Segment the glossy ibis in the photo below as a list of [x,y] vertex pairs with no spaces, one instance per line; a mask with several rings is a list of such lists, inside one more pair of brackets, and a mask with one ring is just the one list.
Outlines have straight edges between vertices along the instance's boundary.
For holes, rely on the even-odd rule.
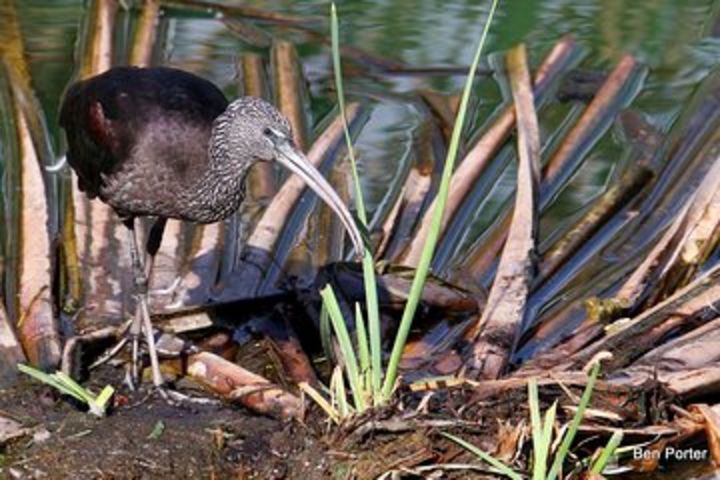
[[145,333],[156,387],[162,386],[147,302],[147,277],[134,228],[135,218],[139,216],[158,217],[146,247],[151,259],[159,246],[165,219],[170,218],[203,223],[219,221],[235,212],[244,199],[244,183],[250,167],[257,161],[277,161],[301,177],[338,214],[359,253],[362,248],[362,239],[350,213],[329,184],[293,144],[290,125],[286,118],[266,101],[252,97],[242,97],[228,104],[224,95],[214,84],[193,74],[172,68],[117,67],[99,75],[76,83],[69,88],[61,108],[60,123],[66,133],[68,144],[67,160],[77,175],[79,188],[91,198],[97,197],[112,207],[128,228],[137,303],[137,309],[130,331],[133,348],[133,378],[137,380],[138,337],[142,329]]

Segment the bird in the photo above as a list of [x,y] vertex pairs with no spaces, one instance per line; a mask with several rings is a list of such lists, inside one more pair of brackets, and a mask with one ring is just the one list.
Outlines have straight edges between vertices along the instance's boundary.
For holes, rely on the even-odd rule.
[[291,126],[287,118],[268,102],[256,97],[244,96],[229,102],[219,88],[210,81],[189,72],[169,67],[144,67],[120,66],[72,84],[66,92],[60,110],[59,121],[67,140],[66,161],[76,174],[78,188],[90,198],[97,198],[111,207],[127,229],[136,301],[136,311],[128,334],[132,344],[132,378],[138,380],[138,346],[140,334],[144,332],[151,364],[154,387],[162,391],[163,383],[155,346],[148,304],[148,279],[135,228],[137,217],[155,217],[146,248],[151,262],[160,245],[166,220],[171,218],[189,222],[206,223],[221,221],[237,210],[244,199],[246,177],[251,166],[257,162],[277,162],[302,178],[336,213],[346,229],[358,255],[363,251],[365,240],[350,212],[330,185],[293,143]]

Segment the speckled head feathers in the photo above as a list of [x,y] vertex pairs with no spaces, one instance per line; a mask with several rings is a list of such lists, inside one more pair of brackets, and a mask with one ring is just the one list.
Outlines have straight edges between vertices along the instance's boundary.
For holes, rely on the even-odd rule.
[[251,162],[258,160],[271,161],[275,156],[275,151],[272,144],[264,133],[266,129],[271,128],[292,139],[292,133],[289,121],[274,106],[259,98],[253,97],[242,97],[230,103],[225,111],[214,121],[210,147],[210,157],[216,159],[232,160],[236,167],[245,166],[236,164]]

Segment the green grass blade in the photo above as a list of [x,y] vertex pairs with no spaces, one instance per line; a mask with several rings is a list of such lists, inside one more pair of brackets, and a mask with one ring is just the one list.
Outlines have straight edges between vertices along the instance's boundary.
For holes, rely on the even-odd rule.
[[[382,380],[382,358],[379,307],[377,296],[377,284],[372,254],[366,246],[362,259],[363,275],[366,300],[366,307],[368,318],[368,328],[370,343],[372,388],[373,392],[373,398],[378,399]],[[345,139],[347,146],[354,186],[356,207],[358,216],[363,225],[367,229],[367,216],[351,138],[346,118],[339,46],[339,30],[337,13],[335,4],[331,3],[331,44],[334,72],[334,76],[338,100],[343,126]]]
[[590,471],[591,473],[600,475],[603,471],[614,454],[617,448],[623,440],[623,434],[622,430],[616,430],[612,435],[603,449],[600,455],[593,465]]
[[76,391],[64,384],[54,374],[52,375],[24,364],[17,364],[18,370],[34,378],[39,381],[48,385],[56,389],[62,393],[72,397],[81,402],[87,403],[86,399],[82,394],[78,394]]
[[371,378],[371,374],[370,357],[367,334],[360,304],[356,302],[355,305],[355,315],[356,333],[357,349],[359,358],[360,374],[363,381],[364,388],[372,388],[372,382],[369,383],[365,380]]
[[382,389],[382,400],[390,399],[395,386],[400,360],[422,292],[436,246],[439,239],[440,230],[451,179],[460,144],[460,139],[464,124],[474,77],[493,17],[499,0],[493,0],[492,5],[476,48],[474,58],[467,77],[454,126],[437,196],[430,227],[409,295],[394,342]]
[[549,447],[543,440],[543,427],[541,423],[541,415],[538,392],[537,379],[533,377],[528,380],[528,401],[530,414],[533,448],[533,480],[545,480],[547,465],[547,454]]
[[451,440],[475,455],[483,461],[487,463],[497,470],[497,472],[508,477],[513,480],[522,480],[522,476],[500,461],[489,454],[481,450],[474,445],[460,438],[448,433],[442,432],[440,434]]
[[576,412],[555,456],[553,463],[547,478],[549,480],[555,480],[558,476],[573,440],[584,415],[584,413],[590,401],[594,387],[596,381],[599,373],[600,364],[597,362],[593,366]]
[[334,357],[331,326],[329,317],[325,305],[323,304],[321,309],[319,323],[319,328],[321,344],[328,361],[332,361]]
[[94,403],[99,407],[105,410],[108,402],[114,393],[115,391],[114,387],[110,386],[111,385],[106,385],[97,397],[95,398]]
[[83,401],[89,404],[95,400],[94,394],[92,394],[73,379],[71,377],[60,371],[57,371],[54,375],[59,381],[69,389],[73,390],[78,395],[83,398]]
[[549,454],[552,441],[552,436],[554,424],[556,419],[557,402],[556,400],[546,412],[544,420],[543,433],[542,441],[547,445],[547,453]]
[[365,395],[362,389],[362,383],[359,376],[357,360],[347,328],[342,316],[340,308],[333,290],[331,286],[327,285],[321,291],[321,296],[326,307],[334,330],[337,337],[345,368],[356,408],[359,412],[363,412],[367,407],[365,400]]
[[[551,452],[553,427],[555,422],[556,416],[557,402],[553,402],[550,408],[546,411],[544,421],[541,439],[540,437],[539,444],[541,445],[541,449],[536,458],[537,465],[534,467],[533,476],[545,480]],[[536,475],[535,471],[541,472]]]

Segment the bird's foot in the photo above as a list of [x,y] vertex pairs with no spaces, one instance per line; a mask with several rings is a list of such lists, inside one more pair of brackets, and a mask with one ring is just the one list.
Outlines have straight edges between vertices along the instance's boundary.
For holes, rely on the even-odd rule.
[[200,397],[194,397],[169,388],[165,385],[160,386],[155,386],[154,391],[158,393],[158,395],[170,405],[175,406],[190,405],[219,405],[220,401],[214,398]]

